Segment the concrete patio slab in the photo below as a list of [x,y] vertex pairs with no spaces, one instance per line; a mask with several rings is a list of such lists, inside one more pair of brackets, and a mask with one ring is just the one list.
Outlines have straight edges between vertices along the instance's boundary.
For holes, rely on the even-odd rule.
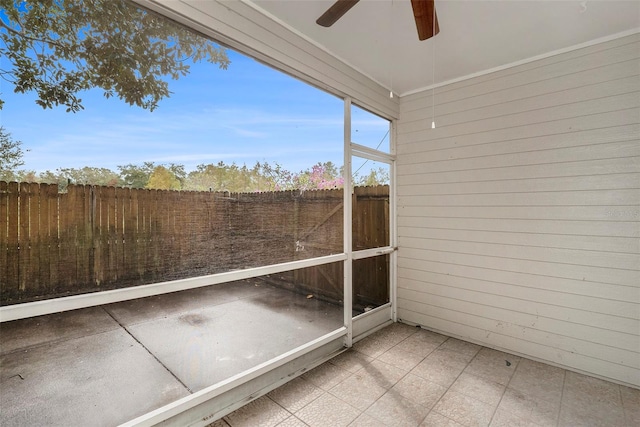
[[268,291],[269,287],[249,280],[243,280],[234,282],[199,288],[133,300],[108,305],[104,307],[123,325],[130,325],[182,314],[186,312],[206,309],[211,307],[249,297]]
[[56,342],[99,333],[120,328],[118,323],[100,307],[93,307],[84,309],[19,320],[0,324],[0,356],[20,349],[25,349],[42,344]]
[[1,379],[0,408],[1,406],[0,426],[115,426],[189,394],[183,385],[176,379],[124,330],[119,329],[9,353],[0,357]]
[[280,289],[254,279],[119,303],[3,323],[0,328],[0,426],[44,425],[51,426],[114,426],[132,419],[259,364],[341,327],[343,320],[342,307]]
[[342,308],[337,306],[279,289],[272,288],[266,293],[197,311],[188,311],[173,316],[137,324],[127,327],[133,336],[142,343],[193,392],[200,390],[273,358],[334,330],[342,326],[343,318]]

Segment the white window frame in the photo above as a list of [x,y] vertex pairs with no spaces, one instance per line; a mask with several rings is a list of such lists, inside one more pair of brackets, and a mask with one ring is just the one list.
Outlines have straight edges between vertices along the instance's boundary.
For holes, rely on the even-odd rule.
[[[349,128],[348,144],[346,140],[347,129],[345,127],[345,165],[347,164],[347,152],[349,156],[349,169],[348,174],[345,167],[345,175],[349,177],[349,187],[345,179],[345,189],[353,188],[351,180],[351,172],[352,158],[356,157],[387,164],[390,168],[389,201],[389,229],[390,233],[388,246],[371,248],[357,251],[353,251],[350,245],[350,264],[356,260],[390,254],[389,283],[390,301],[370,311],[358,315],[352,318],[352,334],[359,339],[386,325],[390,321],[397,321],[396,285],[397,281],[397,241],[396,218],[396,195],[395,178],[396,170],[395,121],[388,118],[389,122],[390,153],[365,146],[351,141],[351,129]],[[352,209],[348,218],[345,211],[345,227],[349,223],[350,228],[352,223]],[[345,190],[345,204],[347,195],[351,201],[352,193]],[[349,121],[351,103],[349,107]],[[351,232],[349,238],[351,244]],[[345,123],[347,117],[345,112]]]

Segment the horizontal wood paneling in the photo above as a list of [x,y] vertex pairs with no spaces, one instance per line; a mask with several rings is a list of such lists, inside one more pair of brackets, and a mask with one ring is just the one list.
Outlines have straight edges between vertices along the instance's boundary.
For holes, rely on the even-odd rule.
[[419,261],[427,259],[437,262],[453,262],[461,265],[490,268],[490,269],[537,274],[541,273],[548,276],[613,284],[631,287],[635,289],[640,280],[640,273],[636,270],[591,266],[586,262],[577,265],[574,259],[567,260],[561,259],[555,262],[536,259],[517,258],[521,254],[511,257],[477,254],[470,254],[461,252],[406,248],[401,240],[399,245],[400,249],[399,255],[411,259]]
[[604,237],[621,237],[635,239],[640,237],[640,228],[635,221],[618,221],[614,222],[605,220],[601,221],[547,220],[523,218],[524,219],[484,218],[451,218],[447,217],[401,216],[398,222],[399,226],[414,229],[424,227],[431,227],[446,230],[473,230],[500,231],[520,233],[534,233],[542,235],[551,235],[584,236],[588,238],[593,236]]
[[[508,265],[498,269],[488,263],[477,266],[465,264],[461,260],[451,257],[444,260],[432,260],[417,259],[402,257],[398,262],[399,266],[408,269],[427,273],[451,274],[469,278],[476,278],[483,281],[509,284],[537,289],[551,290],[555,292],[560,292],[572,295],[582,295],[597,298],[636,304],[640,297],[640,292],[637,287],[610,283],[598,282],[581,278],[560,277],[547,274],[552,272],[540,269],[533,272],[519,270],[515,271],[508,270]],[[625,312],[627,317],[634,316],[635,311],[628,308]]]
[[[591,46],[525,64],[438,88],[435,93],[439,105],[458,100],[470,99],[476,96],[482,96],[506,89],[517,88],[518,93],[527,94],[524,87],[541,82],[549,83],[565,77],[579,77],[582,72],[601,69],[604,74],[609,78],[608,71],[604,67],[623,62],[637,59],[637,44],[640,40],[640,34],[635,34],[630,36]],[[431,98],[431,91],[424,91],[403,98],[401,104],[401,112],[423,108],[430,104]],[[615,78],[615,74],[610,78]]]
[[524,179],[458,182],[429,184],[413,184],[411,177],[401,178],[401,192],[399,196],[447,194],[498,194],[519,192],[524,189],[531,192],[562,191],[587,191],[631,188],[637,188],[640,177],[640,173],[614,173],[610,174],[561,177],[547,177]]
[[[455,101],[447,102],[436,92],[420,101],[424,106],[417,109],[401,108],[402,118],[410,122],[421,120],[420,111],[425,108],[430,108],[433,101],[439,100],[436,111],[439,116],[459,115],[465,112],[487,117],[509,106],[513,106],[517,112],[530,110],[538,103],[550,105],[560,105],[570,99],[578,100],[599,98],[621,93],[624,88],[629,86],[640,71],[635,63],[635,59],[629,59],[622,62],[582,72],[577,75],[570,75],[557,79],[540,81],[522,86],[520,93],[515,94],[513,88],[506,88],[495,91],[488,96],[482,95]],[[586,95],[590,91],[594,92],[593,98]],[[611,76],[603,77],[603,72],[611,73]],[[417,107],[421,104],[416,103],[413,107]]]
[[[556,134],[483,143],[478,143],[474,140],[469,140],[471,144],[467,145],[456,144],[456,146],[448,148],[431,149],[420,148],[419,144],[412,144],[410,148],[415,150],[415,154],[421,156],[421,160],[424,164],[454,159],[477,158],[501,154],[538,152],[548,150],[613,143],[625,141],[637,141],[640,134],[640,123],[626,126],[617,126],[594,129],[577,130]],[[415,161],[412,155],[402,160],[410,164]],[[535,144],[535,150],[531,151],[531,144]]]
[[638,211],[638,206],[592,206],[570,205],[568,206],[485,206],[461,207],[450,206],[438,207],[403,207],[399,208],[399,214],[409,216],[464,218],[485,218],[508,219],[533,219],[573,221],[616,221],[631,222],[630,227],[634,229],[634,223],[637,225]]
[[[636,89],[635,81],[638,77],[638,73],[631,76],[610,81],[565,90],[561,90],[536,96],[522,97],[508,102],[492,104],[470,109],[469,105],[459,106],[466,108],[462,110],[456,110],[440,108],[436,109],[436,117],[440,126],[449,126],[459,123],[482,120],[522,112],[532,112],[544,108],[575,104],[583,101],[608,100],[616,101],[615,97],[630,93]],[[403,114],[403,125],[399,130],[409,132],[417,126],[418,128],[425,123],[418,115],[419,111]],[[582,105],[581,108],[588,108],[590,105]],[[532,119],[537,117],[532,114]],[[568,108],[567,113],[571,112]]]
[[[636,333],[637,321],[640,317],[633,302],[613,300],[557,291],[553,289],[540,289],[514,284],[477,279],[460,275],[439,273],[429,270],[431,281],[426,285],[445,286],[459,298],[472,297],[471,302],[480,297],[476,293],[484,293],[483,299],[489,301],[493,298],[497,298],[495,303],[507,308],[512,306],[517,299],[528,304],[522,304],[521,310],[528,313],[539,314],[548,317],[597,327],[606,330],[618,330],[623,333],[632,334]],[[426,270],[421,270],[406,268],[402,276],[406,281],[408,289],[420,290],[425,282],[422,279]],[[598,311],[584,309],[585,304],[595,307]],[[455,270],[464,274],[464,269],[460,268]],[[471,292],[459,292],[464,289]],[[446,292],[440,289],[440,293]]]
[[[496,106],[486,107],[492,110],[494,115],[488,115],[484,118],[468,112],[464,113],[470,119],[465,121],[464,117],[450,115],[444,116],[439,116],[436,109],[436,118],[437,127],[433,131],[434,136],[439,137],[467,134],[491,130],[517,127],[532,124],[539,124],[551,121],[598,114],[640,107],[640,91],[634,91],[629,93],[620,94],[574,103],[567,102],[556,106],[542,107],[533,107],[529,110],[515,111],[506,108],[501,116]],[[402,120],[398,126],[398,134],[421,132],[425,130],[431,130],[431,121],[423,120],[406,123]]]
[[548,248],[575,249],[589,251],[599,251],[634,254],[640,253],[640,245],[637,238],[631,237],[597,236],[582,234],[578,235],[543,233],[536,233],[519,231],[515,232],[474,230],[467,228],[462,229],[450,228],[443,229],[439,228],[423,227],[419,228],[401,226],[398,230],[398,234],[409,248],[411,241],[406,239],[416,239],[416,243],[421,246],[429,245],[428,240],[439,240],[465,242],[490,243]]
[[[640,387],[640,36],[636,34],[436,89],[405,97],[401,99],[398,129],[397,193],[398,211],[398,316],[405,320],[493,347],[522,354]],[[431,128],[434,101],[436,129]]]
[[461,182],[493,181],[533,179],[556,177],[587,176],[622,173],[629,174],[636,174],[640,172],[640,155],[624,157],[614,157],[603,159],[580,160],[576,161],[572,160],[563,163],[537,164],[498,167],[494,168],[482,168],[482,161],[477,162],[479,167],[469,170],[462,170],[430,172],[428,166],[421,171],[413,174],[405,174],[402,167],[398,168],[398,178],[399,184],[405,183],[418,184]]
[[537,191],[525,193],[486,193],[477,195],[473,194],[447,195],[404,196],[399,197],[399,203],[404,206],[451,206],[462,207],[469,206],[473,207],[486,206],[589,206],[634,205],[640,204],[640,193],[637,188],[632,189],[612,190],[603,190],[591,191],[587,190],[575,191]]
[[[635,352],[640,344],[637,335],[549,318],[535,312],[527,313],[522,310],[513,310],[514,304],[524,304],[523,300],[503,298],[502,301],[498,298],[478,292],[467,291],[461,294],[465,298],[458,298],[459,292],[447,286],[439,286],[429,283],[420,285],[420,292],[406,287],[402,297],[416,303],[426,304],[494,320],[508,322],[515,326],[512,331],[513,336],[526,336],[530,339],[548,340],[560,349],[569,351],[573,350],[592,357],[615,360],[624,365],[640,369],[640,360]],[[536,303],[526,302],[530,307],[535,307]]]
[[[491,256],[512,259],[520,259],[600,267],[606,267],[637,272],[637,253],[629,253],[557,248],[550,246],[542,246],[520,245],[514,242],[497,244],[464,240],[438,239],[429,239],[410,237],[403,237],[402,241],[405,248],[419,249],[426,247],[437,251]],[[640,274],[634,275],[640,280]],[[554,240],[548,239],[550,245]]]
[[[488,100],[486,96],[478,96],[455,101],[446,102],[442,100],[438,104],[438,114],[445,114],[486,107],[488,101],[495,103],[527,99],[537,96],[571,90],[581,87],[600,84],[604,82],[608,84],[615,84],[616,80],[638,75],[638,68],[633,53],[629,51],[629,58],[617,63],[609,64],[596,68],[578,72],[553,79],[549,79],[526,84],[517,95],[511,88],[500,89],[492,93],[492,99]],[[420,120],[420,111],[432,101],[428,95],[421,99],[415,99],[411,102],[403,103],[402,108],[403,119],[410,120]],[[436,89],[436,96],[441,97]]]
[[628,140],[630,141],[590,144],[585,144],[578,146],[511,153],[499,153],[492,155],[488,155],[432,161],[428,153],[417,153],[411,157],[410,163],[403,163],[402,174],[413,174],[425,172],[425,166],[424,162],[428,162],[428,172],[432,174],[439,172],[462,171],[482,169],[521,166],[551,164],[624,157],[632,157],[637,154],[637,149],[640,139]]
[[[421,144],[423,136],[419,131],[402,135],[403,144],[397,148],[406,154],[413,152],[431,151],[461,147],[506,141],[514,141],[537,137],[547,137],[553,135],[561,135],[568,136],[574,132],[593,129],[608,128],[633,124],[638,124],[640,115],[640,108],[629,109],[575,117],[559,120],[555,119],[545,123],[544,127],[537,123],[528,124],[517,126],[510,126],[494,129],[482,129],[476,128],[471,131],[446,134],[442,133],[438,134],[439,129],[433,129],[428,145]],[[425,120],[431,120],[431,112],[426,112]]]

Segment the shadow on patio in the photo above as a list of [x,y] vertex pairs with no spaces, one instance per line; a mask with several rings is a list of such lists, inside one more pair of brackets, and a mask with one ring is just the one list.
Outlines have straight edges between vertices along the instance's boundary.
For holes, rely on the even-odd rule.
[[430,427],[478,427],[551,426],[571,427],[638,426],[640,421],[640,390],[623,386],[599,379],[396,322],[378,331],[357,343],[349,350],[215,422],[208,427],[284,427],[288,426],[337,427],[341,426],[360,427],[411,426]]

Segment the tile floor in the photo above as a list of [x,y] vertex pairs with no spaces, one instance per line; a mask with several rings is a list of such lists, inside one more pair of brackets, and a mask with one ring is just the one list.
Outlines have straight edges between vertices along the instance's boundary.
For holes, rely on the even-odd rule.
[[353,348],[210,425],[214,427],[265,426],[435,426],[440,427],[469,426],[640,426],[640,391],[569,371],[402,324],[393,324],[355,344]]

